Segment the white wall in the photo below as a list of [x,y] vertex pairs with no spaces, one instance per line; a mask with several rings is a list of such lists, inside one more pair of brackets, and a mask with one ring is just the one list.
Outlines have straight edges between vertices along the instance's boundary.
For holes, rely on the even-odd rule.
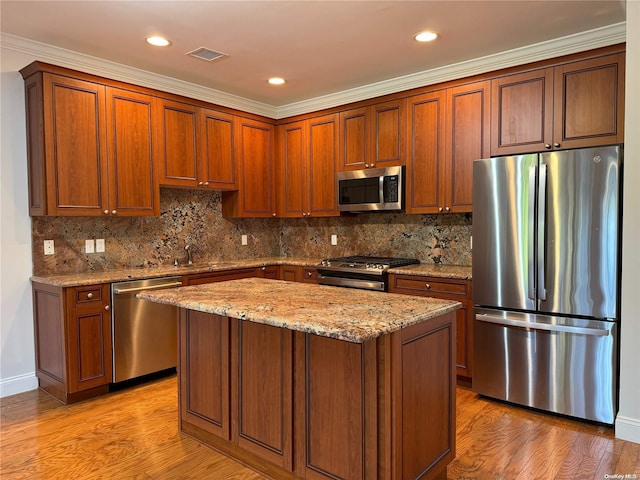
[[0,95],[0,288],[0,397],[37,388],[37,380],[35,376],[35,366],[31,293],[29,278],[32,272],[31,235],[31,223],[28,214],[26,148],[24,93],[23,80],[17,70],[29,63],[30,59],[3,49],[0,53],[1,62]]
[[616,421],[616,437],[640,443],[640,305],[639,301],[640,285],[640,187],[640,110],[640,1],[627,1],[627,44],[626,67],[625,149],[623,217],[623,242],[621,341],[620,404],[620,409]]
[[[18,70],[36,58],[1,47],[0,56],[1,65],[0,100],[1,113],[0,136],[1,153],[0,164],[0,229],[0,397],[36,388],[33,341],[32,310],[29,279],[32,271],[30,224],[27,205],[27,184],[25,122],[23,83]],[[640,309],[637,298],[640,291],[640,189],[640,90],[640,1],[627,1],[627,36],[626,123],[623,239],[621,375],[620,380],[620,411],[616,421],[616,436],[640,443],[640,325]]]

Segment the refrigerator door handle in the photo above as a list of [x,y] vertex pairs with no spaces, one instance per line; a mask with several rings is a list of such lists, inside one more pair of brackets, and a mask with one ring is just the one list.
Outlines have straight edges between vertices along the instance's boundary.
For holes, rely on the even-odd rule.
[[545,275],[545,267],[546,263],[545,252],[545,246],[546,228],[545,224],[546,204],[547,164],[540,164],[539,170],[538,189],[537,233],[537,290],[538,300],[546,300]]
[[549,324],[525,321],[502,317],[503,316],[494,316],[486,314],[476,314],[476,320],[488,323],[492,323],[505,326],[509,326],[523,328],[530,330],[541,330],[555,332],[561,332],[594,336],[609,336],[611,332],[605,329],[589,328],[567,325]]
[[535,201],[536,187],[536,166],[532,165],[529,169],[529,188],[528,209],[529,213],[528,218],[528,227],[527,250],[528,298],[535,301],[536,299],[536,289],[534,273],[535,272],[534,263],[534,248],[535,240],[534,231],[535,233],[534,224]]

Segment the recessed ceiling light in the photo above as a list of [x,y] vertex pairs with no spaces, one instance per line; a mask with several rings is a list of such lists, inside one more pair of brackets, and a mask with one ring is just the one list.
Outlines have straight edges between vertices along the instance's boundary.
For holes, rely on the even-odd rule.
[[154,46],[157,46],[161,47],[170,45],[170,41],[160,36],[151,36],[146,38],[147,43],[148,43]]
[[269,79],[268,82],[269,83],[273,85],[281,85],[285,83],[285,81],[283,78],[277,77],[273,77]]
[[429,31],[425,31],[419,33],[414,36],[414,39],[419,42],[428,42],[432,41],[436,39],[438,35],[435,33]]

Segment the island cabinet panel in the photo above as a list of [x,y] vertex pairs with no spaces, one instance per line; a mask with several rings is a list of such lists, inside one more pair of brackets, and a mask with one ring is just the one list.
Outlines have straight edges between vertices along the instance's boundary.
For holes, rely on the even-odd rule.
[[276,217],[274,158],[274,124],[239,117],[237,124],[237,132],[234,139],[236,152],[239,165],[239,183],[237,191],[223,192],[223,215],[227,217]]
[[462,308],[455,311],[456,323],[456,364],[457,374],[462,382],[467,382],[472,380],[473,313],[472,292],[472,284],[471,280],[453,279],[447,279],[436,277],[390,274],[389,279],[389,293],[396,293],[445,299],[461,302]]
[[111,327],[109,285],[105,284],[63,288],[33,282],[32,287],[34,311],[34,323],[36,362],[36,374],[41,388],[65,403],[70,403],[108,392],[108,384],[112,381]]
[[230,440],[230,407],[229,328],[230,320],[226,317],[194,311],[180,309],[180,402],[181,420],[197,426],[205,431]]
[[289,471],[293,469],[292,438],[293,433],[292,392],[293,384],[292,361],[292,331],[276,327],[243,321],[233,321],[232,326],[232,397],[233,441],[243,448]]
[[246,268],[240,269],[213,272],[187,275],[183,276],[182,282],[184,286],[198,285],[202,284],[211,283],[247,278],[251,278],[257,276],[255,268]]

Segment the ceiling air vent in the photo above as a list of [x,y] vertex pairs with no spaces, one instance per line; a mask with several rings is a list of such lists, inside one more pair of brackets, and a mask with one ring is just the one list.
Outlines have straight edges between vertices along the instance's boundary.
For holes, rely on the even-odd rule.
[[211,50],[205,47],[201,47],[186,53],[187,55],[207,61],[211,61],[215,60],[219,58],[228,56],[227,54]]

